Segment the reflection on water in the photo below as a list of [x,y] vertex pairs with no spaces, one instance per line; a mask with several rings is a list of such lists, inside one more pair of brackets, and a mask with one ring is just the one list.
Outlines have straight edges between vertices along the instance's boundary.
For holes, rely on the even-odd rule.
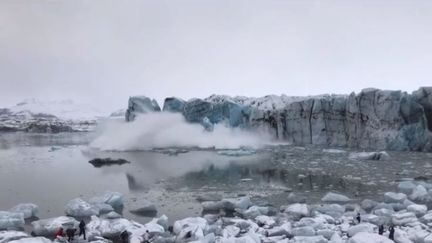
[[[395,182],[407,178],[423,177],[427,180],[432,174],[431,155],[426,153],[398,152],[390,152],[391,161],[353,161],[348,158],[349,153],[339,154],[325,153],[319,148],[299,148],[288,146],[274,146],[257,151],[254,155],[239,157],[222,156],[215,151],[192,150],[192,151],[162,150],[139,152],[103,152],[89,149],[87,145],[93,135],[76,133],[72,134],[39,135],[19,133],[0,134],[0,210],[7,210],[18,203],[33,202],[41,207],[40,218],[63,215],[65,206],[69,200],[78,197],[88,198],[108,190],[122,192],[125,196],[125,216],[142,222],[149,220],[129,212],[142,207],[141,201],[147,200],[156,204],[159,214],[165,214],[172,220],[202,213],[200,206],[195,197],[210,192],[224,196],[249,195],[257,202],[264,198],[276,206],[287,203],[286,196],[292,191],[307,194],[308,198],[317,201],[326,192],[330,190],[338,191],[355,198],[373,197],[381,192],[394,189]],[[88,161],[92,159],[108,157],[115,159],[121,158],[132,162],[128,164],[94,168]]]

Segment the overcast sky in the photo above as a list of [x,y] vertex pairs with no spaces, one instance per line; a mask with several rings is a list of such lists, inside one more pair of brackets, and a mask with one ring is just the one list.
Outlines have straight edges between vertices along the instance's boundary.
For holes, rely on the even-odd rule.
[[1,0],[0,8],[0,107],[9,105],[26,98],[59,99],[63,98],[82,99],[100,104],[104,102],[114,108],[125,106],[129,95],[145,95],[156,98],[160,101],[166,96],[193,97],[205,97],[213,93],[220,94],[252,96],[263,96],[269,94],[308,95],[327,93],[347,93],[369,87],[412,91],[420,86],[432,86],[432,1],[394,0],[329,1],[212,0],[135,1],[83,0]]

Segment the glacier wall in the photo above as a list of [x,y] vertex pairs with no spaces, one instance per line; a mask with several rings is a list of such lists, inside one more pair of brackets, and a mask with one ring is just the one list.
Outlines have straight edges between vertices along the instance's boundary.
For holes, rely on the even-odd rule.
[[[348,95],[325,95],[308,97],[268,96],[258,98],[234,97],[214,95],[204,99],[194,99],[187,101],[174,97],[166,98],[163,107],[163,111],[181,113],[188,122],[199,123],[206,119],[213,123],[224,123],[232,127],[239,127],[254,130],[264,130],[270,133],[274,138],[290,142],[297,145],[305,145],[309,144],[329,146],[340,146],[367,149],[380,149],[426,151],[432,151],[432,87],[423,87],[411,94],[404,92],[373,89],[364,89],[358,94],[352,93]],[[146,97],[130,97],[126,120],[132,120],[136,113],[161,110],[156,102]]]

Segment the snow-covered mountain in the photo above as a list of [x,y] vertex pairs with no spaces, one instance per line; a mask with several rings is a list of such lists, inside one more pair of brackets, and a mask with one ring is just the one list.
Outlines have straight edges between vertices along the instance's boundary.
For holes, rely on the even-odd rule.
[[89,104],[75,102],[71,100],[47,101],[35,99],[27,99],[11,107],[0,109],[0,131],[16,131],[39,132],[49,132],[53,133],[62,132],[87,131],[93,130],[99,118],[108,117],[109,112],[105,112]]
[[15,113],[20,112],[27,111],[34,114],[47,114],[55,116],[60,119],[67,120],[95,120],[101,117],[107,117],[109,114],[109,112],[105,112],[98,108],[86,103],[79,103],[69,99],[65,100],[60,100],[46,101],[35,99],[27,99],[19,103],[14,106],[8,108],[11,112]]

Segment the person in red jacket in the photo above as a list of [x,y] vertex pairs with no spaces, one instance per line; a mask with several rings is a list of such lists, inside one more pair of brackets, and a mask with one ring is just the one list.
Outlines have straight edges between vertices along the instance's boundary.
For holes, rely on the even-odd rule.
[[61,226],[57,232],[56,231],[55,238],[60,237],[64,237],[64,234],[63,229]]

